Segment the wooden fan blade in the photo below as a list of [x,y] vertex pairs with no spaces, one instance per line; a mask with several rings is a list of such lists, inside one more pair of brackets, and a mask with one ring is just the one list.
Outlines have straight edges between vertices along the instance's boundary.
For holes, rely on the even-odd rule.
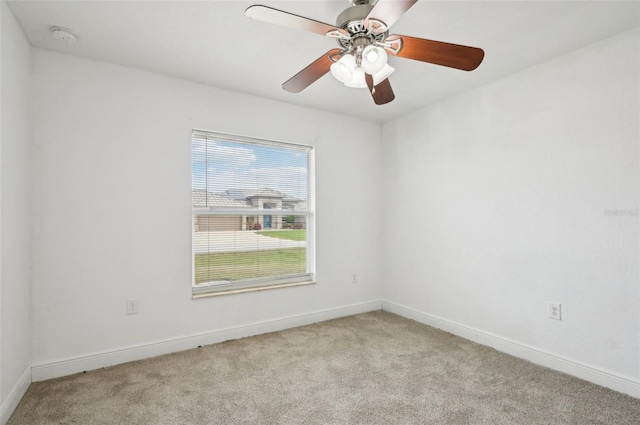
[[349,34],[346,30],[318,21],[262,5],[254,5],[246,8],[245,15],[253,19],[269,23],[275,24],[306,31],[311,32],[325,36],[329,35],[335,38],[348,38]]
[[402,39],[402,47],[396,55],[400,57],[417,60],[462,70],[469,71],[476,69],[480,64],[484,57],[484,51],[479,48],[465,46],[437,41],[418,38],[400,35],[390,35],[385,41],[393,41],[398,39]]
[[391,26],[410,8],[418,1],[416,0],[378,0],[378,1],[365,19],[365,24],[368,28],[368,19],[375,19],[384,22],[387,28]]
[[332,49],[313,62],[282,85],[283,89],[292,93],[299,93],[323,76],[330,70],[330,66],[334,63],[330,60],[330,56],[340,53],[342,49]]
[[377,85],[373,86],[373,77],[369,74],[365,74],[365,80],[376,105],[382,105],[390,102],[395,99],[395,96],[392,89],[388,77]]

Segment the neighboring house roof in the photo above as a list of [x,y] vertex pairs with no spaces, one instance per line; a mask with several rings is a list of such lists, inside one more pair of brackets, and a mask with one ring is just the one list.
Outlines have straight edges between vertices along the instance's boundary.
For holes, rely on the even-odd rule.
[[301,201],[300,199],[293,197],[288,196],[282,199],[283,204],[284,203],[300,203]]
[[282,199],[283,202],[293,203],[300,202],[300,199],[291,196],[283,192],[278,191],[270,188],[261,188],[256,190],[238,189],[230,189],[224,192],[224,193],[237,199],[253,198],[258,197],[283,198]]
[[251,208],[251,203],[247,200],[235,199],[224,193],[216,193],[210,192],[200,189],[192,190],[192,205],[195,207],[213,207],[236,208]]
[[270,188],[263,188],[256,190],[244,191],[246,198],[262,197],[283,198],[291,198],[287,194],[275,190]]
[[200,189],[194,189],[192,192],[192,205],[195,207],[212,207],[235,208],[252,208],[253,204],[249,199],[258,197],[281,198],[283,202],[290,203],[297,203],[302,202],[298,199],[290,196],[285,193],[268,188],[262,188],[257,190],[248,190],[230,189],[221,193],[215,193]]

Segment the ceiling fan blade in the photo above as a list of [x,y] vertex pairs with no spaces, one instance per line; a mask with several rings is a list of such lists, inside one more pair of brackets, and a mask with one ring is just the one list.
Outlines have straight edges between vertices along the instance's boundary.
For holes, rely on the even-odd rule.
[[253,19],[269,23],[275,24],[306,31],[326,36],[337,38],[349,38],[349,33],[345,30],[335,26],[280,10],[261,5],[254,5],[246,8],[245,15]]
[[376,105],[382,105],[390,102],[395,99],[395,96],[392,89],[388,78],[385,79],[377,85],[373,86],[373,77],[369,74],[365,74],[365,80]]
[[365,25],[368,29],[368,23],[369,19],[375,19],[384,22],[387,30],[390,27],[410,8],[418,1],[416,0],[378,0],[378,1],[365,19]]
[[292,93],[299,93],[323,76],[329,71],[333,62],[329,57],[339,53],[343,50],[335,48],[329,51],[313,62],[282,85],[283,89]]
[[435,64],[467,71],[475,70],[480,64],[484,57],[484,51],[479,48],[471,47],[431,40],[399,35],[391,35],[384,41],[389,42],[402,39],[402,46],[396,56]]

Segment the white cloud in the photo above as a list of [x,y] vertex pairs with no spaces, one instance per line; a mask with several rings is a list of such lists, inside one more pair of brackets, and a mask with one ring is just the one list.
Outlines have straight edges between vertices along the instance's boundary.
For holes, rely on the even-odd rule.
[[301,163],[301,158],[306,158],[306,154],[297,152],[290,156],[285,155],[274,164],[281,167],[261,167],[265,162],[270,163],[274,153],[264,148],[254,149],[240,145],[230,146],[223,142],[196,140],[192,143],[193,176],[192,181],[195,188],[206,188],[212,192],[222,192],[229,189],[244,189],[253,190],[261,188],[270,188],[300,199],[308,199],[308,170],[306,166],[293,166]]
[[200,140],[194,140],[192,146],[192,157],[197,161],[202,162],[206,159],[208,163],[222,164],[228,167],[239,167],[248,166],[258,159],[252,149],[243,147],[235,147],[220,145],[215,142]]

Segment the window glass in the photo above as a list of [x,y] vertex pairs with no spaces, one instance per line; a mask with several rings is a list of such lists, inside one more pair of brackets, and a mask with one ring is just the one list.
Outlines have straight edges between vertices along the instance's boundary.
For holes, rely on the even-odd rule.
[[313,282],[313,199],[311,191],[313,151],[311,147],[194,130],[192,140],[193,273],[193,296],[262,289],[275,286],[288,286]]

